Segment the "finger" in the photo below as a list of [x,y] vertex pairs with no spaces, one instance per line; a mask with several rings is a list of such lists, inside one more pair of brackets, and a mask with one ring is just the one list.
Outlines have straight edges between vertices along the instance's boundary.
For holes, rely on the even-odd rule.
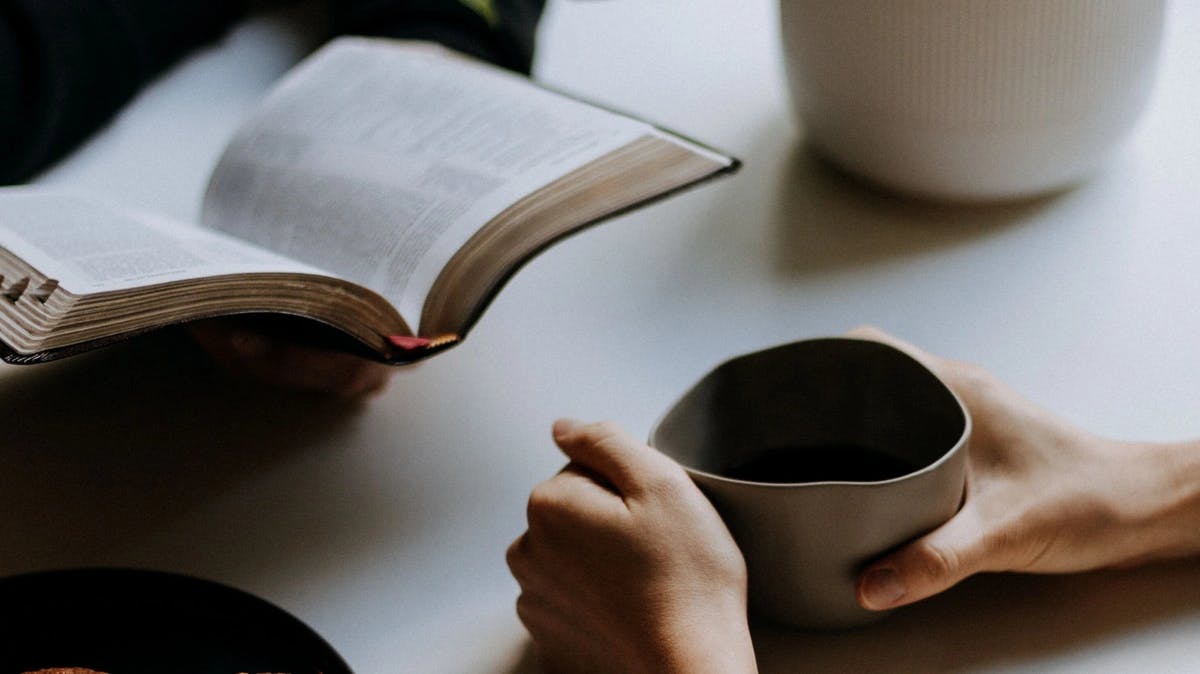
[[945,359],[927,352],[913,344],[871,325],[863,325],[848,331],[845,336],[853,338],[879,342],[900,350],[932,370],[940,376],[945,376],[947,368]]
[[[511,574],[517,582],[523,593],[531,596],[553,594],[556,588],[576,586],[575,582],[564,582],[564,563],[555,553],[555,546],[546,544],[545,536],[538,538],[532,531],[527,531],[515,540],[506,551],[505,560]],[[577,551],[571,551],[572,554],[579,555]]]
[[598,616],[581,609],[571,592],[559,587],[558,591],[538,592],[522,592],[516,603],[517,616],[529,632],[542,672],[611,672],[613,652],[604,639],[606,628],[610,627],[597,620]]
[[912,603],[942,592],[975,573],[989,569],[989,554],[984,543],[982,523],[974,509],[965,509],[938,529],[871,564],[859,575],[856,587],[857,599],[860,605],[869,610],[883,610]]
[[386,365],[369,361],[353,355],[282,342],[273,342],[271,352],[265,357],[248,363],[248,369],[265,383],[290,389],[328,393],[348,397],[356,397],[380,391],[389,380],[392,370]]
[[565,606],[550,596],[542,593],[522,592],[517,599],[515,608],[518,618],[528,631],[537,648],[539,658],[548,671],[578,671],[567,666],[570,658],[564,657],[572,651],[571,647],[583,639],[595,638],[581,624],[580,611],[571,609],[569,604]]
[[512,542],[506,551],[505,556],[506,564],[514,578],[523,589],[532,582],[535,575],[532,560],[531,542],[527,531]]
[[571,460],[596,473],[611,484],[622,496],[630,496],[641,492],[658,481],[673,478],[675,472],[682,472],[678,465],[654,449],[634,439],[618,426],[610,422],[586,424],[573,420],[561,419],[554,424],[553,433],[556,443]]
[[277,387],[303,391],[323,392],[348,397],[358,397],[380,391],[390,379],[392,368],[347,354],[282,342],[253,331],[213,322],[203,322],[192,325],[191,334],[219,366],[231,372]]
[[[240,371],[240,362],[243,357],[230,335],[230,331],[217,321],[202,321],[188,325],[188,332],[201,348],[222,368],[233,371]],[[263,349],[254,349],[253,345],[245,345],[243,349],[265,351],[265,340],[260,343]]]
[[875,341],[889,345],[909,355],[932,371],[941,379],[971,408],[976,407],[980,402],[1000,396],[1007,396],[1011,398],[1015,396],[1010,390],[998,381],[986,370],[980,366],[931,354],[912,344],[872,326],[860,326],[846,333],[847,337]]
[[527,519],[531,530],[540,534],[549,531],[559,535],[573,535],[579,533],[606,529],[628,512],[620,496],[569,464],[562,472],[536,486],[531,492],[527,506]]
[[544,595],[527,592],[522,592],[518,597],[516,603],[516,612],[519,619],[530,633],[534,641],[540,641],[548,630],[561,629],[556,619],[557,613],[553,606],[546,599]]
[[597,472],[577,462],[571,461],[562,468],[557,475],[568,475],[563,479],[572,480],[578,478],[584,479],[601,488],[613,496],[618,497],[620,496],[614,485]]

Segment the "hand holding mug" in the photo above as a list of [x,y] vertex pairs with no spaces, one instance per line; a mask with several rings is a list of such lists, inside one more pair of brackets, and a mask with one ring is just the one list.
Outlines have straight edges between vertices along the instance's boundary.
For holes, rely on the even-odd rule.
[[528,530],[508,549],[507,562],[522,591],[517,603],[518,616],[531,633],[543,665],[554,672],[674,672],[728,674],[756,671],[746,618],[746,570],[741,554],[715,510],[676,463],[610,424],[585,424],[560,420],[554,427],[554,440],[571,461],[560,473],[534,488],[528,503]]
[[879,331],[867,327],[850,333],[854,336],[886,342],[913,355],[937,373],[963,400],[975,420],[967,461],[967,496],[961,511],[941,527],[867,567],[858,578],[857,600],[868,609],[885,609],[911,603],[941,592],[978,571],[1056,573],[1083,571],[1200,553],[1200,447],[1195,443],[1142,443],[1113,441],[1085,432],[1029,402],[977,366],[933,356]]
[[[747,574],[742,555],[716,511],[677,463],[609,424],[585,425],[560,421],[554,436],[572,463],[536,489],[528,504],[529,530],[510,547],[507,560],[523,591],[517,609],[551,671],[687,671],[754,672],[755,666],[746,618]],[[913,357],[945,382],[970,410],[973,426],[966,456],[966,498],[961,509],[941,527],[864,566],[849,593],[866,609],[888,609],[936,595],[972,574],[985,571],[1071,572],[1200,553],[1200,443],[1131,443],[1106,440],[1080,430],[1022,398],[979,367],[934,356],[872,328],[860,328],[848,336],[887,344]]]

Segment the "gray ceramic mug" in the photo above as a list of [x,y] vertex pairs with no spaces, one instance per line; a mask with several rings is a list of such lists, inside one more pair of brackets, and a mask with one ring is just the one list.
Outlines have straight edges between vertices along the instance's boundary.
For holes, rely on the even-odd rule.
[[866,623],[882,614],[862,610],[855,600],[854,579],[865,562],[946,522],[961,505],[965,483],[965,447],[970,431],[970,417],[959,399],[935,374],[904,352],[879,342],[846,338],[826,338],[797,342],[731,359],[708,374],[679,400],[652,431],[649,443],[681,463],[719,511],[747,559],[751,610],[779,622],[798,627],[846,627]]

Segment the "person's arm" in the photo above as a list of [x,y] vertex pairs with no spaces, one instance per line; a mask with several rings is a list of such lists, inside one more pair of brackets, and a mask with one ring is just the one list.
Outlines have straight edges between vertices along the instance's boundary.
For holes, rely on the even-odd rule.
[[967,496],[960,513],[935,531],[867,566],[858,578],[858,602],[867,609],[885,609],[915,602],[945,590],[974,573],[990,571],[1061,573],[1137,564],[1146,561],[1200,553],[1200,443],[1122,443],[1092,435],[1032,404],[979,367],[934,356],[871,328],[854,331],[851,336],[880,340],[901,348],[928,365],[963,399],[974,421],[968,456]]
[[0,185],[26,181],[56,161],[103,124],[149,80],[192,48],[216,38],[245,10],[246,0],[0,0]]
[[716,511],[678,464],[612,425],[558,421],[553,438],[571,462],[560,473],[535,488],[528,503],[528,530],[508,549],[507,562],[522,591],[517,603],[517,613],[531,634],[543,664],[554,672],[611,672],[747,674],[757,671],[747,622],[746,567],[740,552]]
[[335,33],[433,41],[475,57],[524,73],[531,69],[537,27],[546,0],[337,0],[332,3]]
[[[248,0],[0,0],[0,184],[24,182],[62,157],[103,124],[148,81],[188,51],[219,36],[245,12]],[[324,352],[270,338],[235,321],[196,323],[191,332],[215,361],[231,372],[283,387],[358,396],[382,389],[390,368],[344,354]]]

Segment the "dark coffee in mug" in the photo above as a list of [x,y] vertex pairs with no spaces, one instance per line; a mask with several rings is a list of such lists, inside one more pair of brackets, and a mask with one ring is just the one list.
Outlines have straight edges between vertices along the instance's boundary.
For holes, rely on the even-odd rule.
[[725,477],[754,482],[774,483],[847,482],[873,482],[893,479],[917,470],[920,466],[912,461],[873,447],[849,443],[831,443],[770,448],[761,451],[721,472]]

